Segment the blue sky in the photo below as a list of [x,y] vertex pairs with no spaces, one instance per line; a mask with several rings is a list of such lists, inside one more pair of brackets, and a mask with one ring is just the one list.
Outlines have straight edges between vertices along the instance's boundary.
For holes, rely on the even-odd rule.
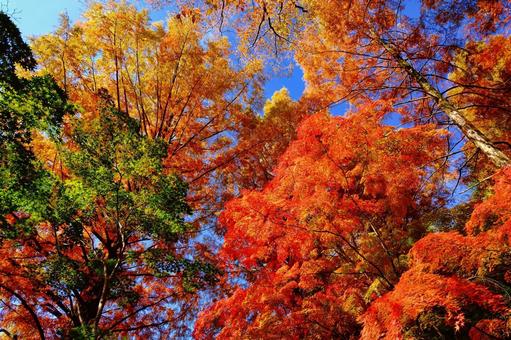
[[80,0],[48,0],[44,1],[38,0],[11,0],[8,4],[8,12],[15,11],[15,21],[22,33],[25,37],[43,34],[51,32],[57,26],[58,22],[59,14],[63,12],[67,12],[72,20],[76,20],[85,7]]

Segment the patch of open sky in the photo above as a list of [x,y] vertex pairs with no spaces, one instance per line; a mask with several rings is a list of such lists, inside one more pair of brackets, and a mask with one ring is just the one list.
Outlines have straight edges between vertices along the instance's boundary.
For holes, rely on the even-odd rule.
[[164,7],[158,8],[154,8],[148,7],[147,3],[141,0],[137,0],[139,1],[134,2],[136,7],[140,10],[143,9],[148,9],[149,11],[149,17],[152,22],[163,21],[164,21],[168,18],[169,14],[169,13],[173,13],[177,12],[178,8],[175,4],[171,3],[166,4]]
[[49,1],[31,0],[16,0],[4,3],[2,8],[8,13],[13,15],[14,21],[18,26],[22,34],[25,38],[38,35],[46,34],[53,31],[58,26],[59,20],[60,13],[67,13],[73,22],[77,20],[86,7],[83,0],[53,0]]
[[394,127],[398,128],[401,123],[401,115],[395,112],[391,112],[387,114],[384,117],[382,121],[384,125],[394,126]]
[[346,115],[347,112],[351,110],[352,106],[350,102],[346,101],[340,101],[342,102],[331,104],[329,107],[329,112],[334,116],[342,116]]
[[403,8],[404,6],[402,13],[407,16],[413,19],[419,18],[420,14],[420,11],[421,1],[413,0],[406,0],[408,1],[403,1]]
[[274,92],[279,90],[285,86],[288,90],[290,95],[293,100],[298,100],[302,95],[305,88],[305,83],[303,79],[303,71],[299,65],[290,61],[285,67],[291,67],[290,72],[278,74],[265,84],[264,93],[265,98],[271,98]]

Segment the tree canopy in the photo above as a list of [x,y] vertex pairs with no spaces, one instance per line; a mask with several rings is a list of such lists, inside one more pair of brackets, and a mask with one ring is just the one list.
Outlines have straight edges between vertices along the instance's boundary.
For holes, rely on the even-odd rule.
[[[64,13],[54,31],[25,41],[10,16],[0,11],[0,332],[8,338],[49,339],[176,338],[217,339],[511,339],[511,192],[510,47],[511,3],[507,1],[287,0],[138,1],[89,1],[79,20],[73,21]],[[265,90],[293,67],[301,67],[306,88],[299,99],[282,87],[265,99]]]

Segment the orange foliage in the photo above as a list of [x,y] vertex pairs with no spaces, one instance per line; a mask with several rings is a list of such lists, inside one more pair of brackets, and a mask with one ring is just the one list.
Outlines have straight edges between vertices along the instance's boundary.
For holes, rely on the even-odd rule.
[[[470,109],[486,105],[477,101],[470,101],[468,105],[462,105],[446,92],[450,89],[460,89],[469,92],[480,86],[488,93],[493,92],[494,87],[478,83],[477,72],[469,68],[458,68],[455,57],[462,51],[472,51],[464,42],[484,40],[496,32],[508,31],[511,15],[509,1],[490,1],[486,0],[466,1],[425,1],[411,4],[402,1],[384,0],[327,1],[319,0],[285,1],[278,0],[238,1],[211,0],[206,2],[208,9],[220,11],[222,17],[233,11],[245,21],[237,26],[242,40],[251,46],[265,46],[278,54],[281,50],[293,50],[295,58],[304,70],[304,78],[307,82],[306,96],[312,96],[322,103],[321,107],[364,98],[380,99],[393,98],[396,102],[395,112],[400,114],[405,123],[421,124],[426,123],[442,123],[447,119],[459,128],[466,138],[474,144],[499,167],[510,163],[509,149],[500,150],[499,140],[476,124],[472,126],[466,122]],[[468,81],[457,81],[449,77],[449,73],[460,69]],[[487,95],[484,100],[491,102],[491,107],[500,106],[499,98]],[[509,112],[509,107],[505,104],[500,112]]]
[[[470,219],[466,225],[467,237],[454,232],[430,234],[417,242],[410,251],[410,269],[403,275],[393,291],[378,299],[361,318],[364,325],[362,337],[366,339],[374,339],[384,334],[388,339],[402,338],[403,334],[413,331],[414,326],[427,331],[434,333],[433,327],[441,328],[446,327],[451,334],[464,334],[473,339],[506,338],[511,335],[508,321],[511,315],[507,298],[504,297],[511,282],[511,263],[509,259],[509,251],[511,244],[511,169],[507,168],[502,171],[495,180],[495,194],[476,206]],[[440,320],[436,324],[430,320],[435,316]],[[429,320],[425,317],[429,312]]]
[[362,109],[346,118],[333,118],[323,114],[317,114],[305,120],[298,129],[297,138],[281,158],[275,172],[275,177],[260,191],[244,191],[241,198],[229,202],[220,219],[226,231],[220,255],[229,263],[226,269],[232,279],[237,278],[242,280],[230,296],[217,302],[200,316],[195,333],[196,337],[241,338],[263,337],[266,333],[287,338],[320,337],[355,337],[359,330],[356,319],[366,308],[370,301],[392,287],[405,267],[400,256],[407,253],[411,242],[423,236],[424,230],[420,224],[409,224],[409,219],[433,208],[438,198],[436,176],[424,187],[428,172],[424,166],[441,153],[443,142],[442,133],[428,126],[397,131],[378,122],[388,107],[385,102],[365,104]]

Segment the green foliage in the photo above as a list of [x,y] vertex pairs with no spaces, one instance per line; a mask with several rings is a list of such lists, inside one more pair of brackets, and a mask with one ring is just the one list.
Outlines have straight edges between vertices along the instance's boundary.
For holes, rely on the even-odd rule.
[[40,269],[47,284],[53,287],[58,287],[58,290],[72,290],[83,289],[87,280],[79,269],[80,265],[77,262],[65,257],[55,254],[47,259],[44,264]]
[[136,232],[168,241],[176,241],[180,233],[188,229],[183,217],[191,212],[186,200],[187,185],[174,174],[167,174],[163,168],[163,160],[168,146],[160,140],[152,140],[140,134],[138,121],[112,108],[107,100],[99,117],[93,121],[85,122],[78,118],[73,120],[73,133],[68,144],[62,146],[64,163],[70,172],[70,177],[62,185],[56,203],[55,218],[60,222],[67,220],[78,210],[83,221],[94,218],[100,208],[106,216],[122,224],[128,234]]
[[183,280],[183,286],[186,291],[191,293],[206,286],[217,282],[219,274],[221,274],[220,270],[211,264],[205,261],[188,259],[174,256],[167,254],[160,249],[152,249],[145,252],[143,256],[143,259],[156,277],[163,278],[169,276],[181,276]]
[[[96,338],[92,327],[85,325],[81,325],[83,326],[76,327],[70,330],[69,334],[69,338],[79,340],[92,340]],[[63,331],[61,335],[61,336],[64,335]]]
[[15,75],[15,68],[17,64],[26,69],[32,70],[36,67],[36,62],[28,45],[23,40],[19,30],[6,13],[0,11],[0,81],[13,83],[17,81],[17,77]]
[[453,329],[445,326],[446,310],[442,308],[437,307],[420,314],[419,315],[414,325],[407,330],[404,335],[405,339],[430,340],[437,340],[451,338],[456,338],[456,335],[453,331]]
[[32,221],[39,221],[47,209],[47,200],[55,181],[36,159],[30,147],[33,131],[37,130],[51,138],[57,138],[64,114],[73,111],[73,107],[67,102],[67,97],[50,76],[36,77],[29,79],[18,78],[15,73],[16,63],[27,70],[35,68],[35,61],[27,44],[23,41],[17,28],[5,13],[0,12],[0,222],[1,230],[0,239],[6,237],[15,237],[20,231],[30,232],[26,219],[18,219],[18,227],[14,229],[9,227],[4,216],[9,213],[22,211],[28,215]]

